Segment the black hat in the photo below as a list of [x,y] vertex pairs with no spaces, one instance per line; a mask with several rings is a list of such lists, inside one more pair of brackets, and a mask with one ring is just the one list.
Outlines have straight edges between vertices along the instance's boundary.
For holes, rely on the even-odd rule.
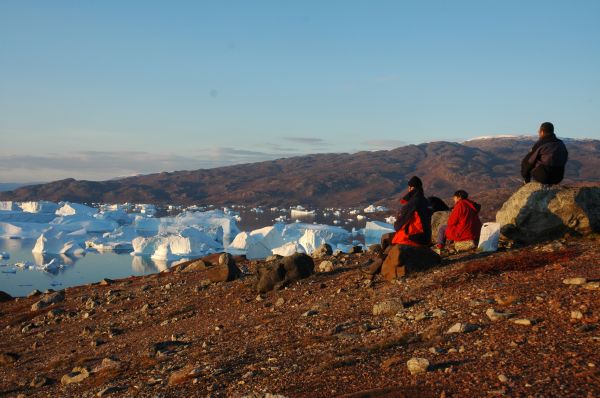
[[412,176],[409,180],[408,182],[408,186],[411,187],[418,188],[422,188],[423,185],[421,180],[420,178],[416,176]]

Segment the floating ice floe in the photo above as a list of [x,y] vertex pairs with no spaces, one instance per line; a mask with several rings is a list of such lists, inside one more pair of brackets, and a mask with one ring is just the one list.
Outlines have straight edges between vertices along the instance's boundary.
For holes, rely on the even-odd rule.
[[316,213],[314,210],[306,210],[304,207],[300,206],[295,207],[297,208],[292,208],[290,214],[291,218],[314,217]]
[[384,212],[387,211],[389,209],[384,206],[377,206],[371,205],[362,210],[366,213]]
[[0,259],[8,259],[10,258],[10,254],[7,252],[1,251],[0,254]]
[[363,234],[365,239],[365,244],[368,245],[380,243],[381,236],[387,233],[391,233],[395,232],[393,225],[379,221],[368,221],[365,226]]
[[39,236],[33,249],[32,250],[33,253],[48,254],[71,254],[80,255],[85,253],[85,231],[68,232],[55,228],[51,228]]
[[59,272],[59,271],[65,267],[65,265],[61,263],[55,258],[53,258],[47,263],[38,266],[39,270],[50,273],[54,274]]

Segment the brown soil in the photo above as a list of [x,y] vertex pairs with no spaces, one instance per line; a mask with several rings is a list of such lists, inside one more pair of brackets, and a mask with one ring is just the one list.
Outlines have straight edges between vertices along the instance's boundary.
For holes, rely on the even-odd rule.
[[[344,395],[355,397],[465,397],[478,396],[587,397],[600,396],[600,290],[593,285],[564,285],[564,278],[583,277],[592,282],[600,280],[598,249],[599,236],[490,254],[447,257],[442,266],[429,272],[413,274],[396,284],[377,280],[371,286],[364,285],[358,268],[371,254],[348,255],[332,259],[336,266],[335,272],[318,274],[261,297],[252,290],[254,277],[203,287],[200,273],[164,273],[115,281],[106,286],[90,285],[66,289],[66,300],[35,313],[29,307],[41,297],[23,298],[0,303],[0,353],[18,356],[0,355],[0,395],[92,397],[108,387],[117,387],[103,396],[261,396],[270,393],[293,397],[324,397]],[[406,307],[395,315],[372,315],[373,304],[399,297]],[[90,369],[89,377],[77,383],[62,385],[60,379],[78,365]],[[430,365],[427,373],[411,375],[405,363],[412,357],[428,358]],[[453,334],[444,333],[457,322],[475,325],[473,331]],[[484,313],[490,308],[514,316],[493,322]],[[41,387],[29,386],[35,376],[48,377],[51,383]],[[525,318],[533,322],[529,327],[512,321]],[[255,270],[256,263],[248,263],[249,271]]]

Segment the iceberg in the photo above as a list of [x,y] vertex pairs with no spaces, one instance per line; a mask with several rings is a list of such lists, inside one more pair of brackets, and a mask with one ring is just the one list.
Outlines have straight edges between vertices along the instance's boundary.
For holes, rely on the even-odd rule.
[[10,201],[0,201],[0,211],[12,211],[19,210],[19,207],[16,202]]
[[129,251],[133,250],[132,240],[136,238],[137,234],[135,228],[132,226],[122,226],[111,232],[107,232],[102,235],[102,237],[93,237],[85,242],[87,247],[102,252],[116,252]]
[[217,252],[222,250],[222,245],[214,240],[207,234],[195,228],[187,228],[177,234],[161,235],[150,237],[138,237],[132,240],[133,251],[131,254],[137,256],[149,256],[153,259],[164,260],[173,260],[188,256],[200,256]]
[[115,221],[98,218],[88,215],[77,215],[55,217],[49,224],[56,229],[68,232],[83,230],[89,233],[100,233],[112,231],[118,228],[119,224]]
[[285,243],[282,237],[283,233],[283,225],[278,223],[273,226],[265,227],[248,233],[246,232],[242,232],[237,235],[231,244],[227,247],[227,251],[233,254],[245,254],[248,259],[254,259],[265,258],[271,255],[273,249],[281,246]]
[[76,255],[85,253],[84,237],[85,235],[80,231],[68,233],[59,229],[51,228],[39,236],[33,249],[32,248],[32,253],[48,254],[72,254]]
[[47,224],[34,223],[18,222],[0,222],[0,238],[17,239],[34,239],[40,236],[41,233],[48,228]]
[[37,223],[41,223],[45,224],[51,222],[55,217],[55,215],[48,213],[34,213],[24,212],[20,210],[14,211],[0,211],[0,222],[4,222]]
[[21,202],[20,206],[23,212],[34,213],[41,213],[54,214],[59,207],[59,205],[53,202],[47,201],[30,201],[28,202]]
[[6,252],[2,251],[0,253],[0,259],[8,259],[10,258],[10,254]]
[[66,202],[54,213],[58,216],[71,216],[76,215],[91,216],[97,213],[99,211],[96,209],[82,204]]
[[350,241],[351,237],[351,233],[345,229],[341,227],[318,224],[297,223],[286,225],[283,231],[283,238],[285,242],[291,242],[296,241],[304,248],[305,252],[310,254],[322,244],[327,243],[333,247]]
[[365,242],[367,246],[374,244],[380,243],[381,236],[387,233],[391,233],[395,232],[393,225],[379,221],[367,221],[366,225],[363,231]]
[[295,253],[305,253],[303,246],[302,246],[296,242],[289,242],[277,248],[272,249],[272,254],[275,255],[280,255],[285,257],[288,256],[292,255]]
[[375,206],[371,204],[371,205],[367,207],[363,210],[366,214],[367,213],[384,212],[390,210],[384,206]]
[[300,209],[296,208],[297,209],[291,209],[291,218],[295,218],[312,217],[316,214],[314,210],[309,211],[309,210]]

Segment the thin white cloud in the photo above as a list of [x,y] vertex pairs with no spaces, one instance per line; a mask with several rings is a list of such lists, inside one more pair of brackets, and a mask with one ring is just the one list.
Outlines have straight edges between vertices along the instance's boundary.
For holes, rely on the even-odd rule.
[[249,163],[275,159],[295,155],[288,152],[262,151],[225,147],[212,147],[189,152],[185,154],[162,154],[138,151],[121,151],[117,152],[99,151],[79,151],[66,154],[53,153],[40,155],[0,155],[0,181],[15,181],[19,182],[46,181],[69,178],[96,180],[103,180],[118,177],[167,171],[203,169],[238,164]]

